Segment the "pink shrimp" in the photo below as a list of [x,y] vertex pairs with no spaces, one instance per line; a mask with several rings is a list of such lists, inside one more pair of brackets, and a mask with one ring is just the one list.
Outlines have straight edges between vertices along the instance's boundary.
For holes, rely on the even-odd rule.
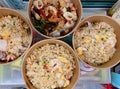
[[15,60],[17,58],[15,54],[11,54],[7,55],[6,59],[7,61],[11,60]]
[[58,22],[62,20],[62,18],[54,17],[56,18],[49,18],[48,20],[51,22]]
[[44,65],[43,67],[46,71],[50,72],[48,71],[52,71],[52,68],[51,68],[46,65]]

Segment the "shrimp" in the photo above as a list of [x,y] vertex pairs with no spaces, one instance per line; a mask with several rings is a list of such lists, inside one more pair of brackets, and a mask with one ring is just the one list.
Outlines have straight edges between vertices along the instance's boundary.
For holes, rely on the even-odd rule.
[[63,19],[59,18],[55,17],[57,18],[49,18],[48,20],[51,22],[58,22],[62,20]]
[[15,60],[16,59],[16,55],[12,54],[8,54],[10,55],[7,55],[6,59],[7,61],[11,60]]
[[58,22],[62,20],[62,18],[58,18],[57,15],[57,9],[56,8],[52,6],[48,6],[45,11],[46,16],[48,16],[50,12],[50,14],[52,14],[50,18],[47,19],[51,22]]
[[43,4],[42,0],[35,0],[33,4],[37,9],[39,9],[43,8],[44,4]]

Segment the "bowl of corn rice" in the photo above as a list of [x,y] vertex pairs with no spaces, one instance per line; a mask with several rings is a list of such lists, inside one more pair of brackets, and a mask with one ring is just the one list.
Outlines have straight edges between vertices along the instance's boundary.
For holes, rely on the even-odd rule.
[[79,23],[79,25],[76,31],[74,32],[72,42],[73,40],[73,45],[74,49],[80,60],[86,64],[92,66],[90,67],[99,68],[110,68],[117,64],[119,62],[120,44],[120,38],[119,40],[120,34],[119,36],[120,31],[120,29],[119,31],[120,26],[117,22],[110,17],[103,15],[93,15],[95,16],[91,16],[85,19]]
[[70,46],[64,42],[59,40],[49,39],[45,40],[43,40],[34,44],[26,54],[24,58],[24,60],[22,66],[22,72],[23,78],[25,82],[25,83],[29,89],[56,89],[60,88],[65,89],[72,89],[76,83],[79,77],[80,68],[79,67],[79,63],[77,58],[74,52]]

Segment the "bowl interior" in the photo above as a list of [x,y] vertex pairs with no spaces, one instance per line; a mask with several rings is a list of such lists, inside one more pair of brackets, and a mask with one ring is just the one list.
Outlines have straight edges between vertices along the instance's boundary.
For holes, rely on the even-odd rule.
[[[116,50],[112,58],[110,58],[112,59],[107,62],[101,65],[98,66],[88,65],[95,68],[110,68],[117,64],[120,60],[119,58],[120,50],[120,38],[119,40],[120,36],[119,34],[120,32],[120,25],[114,20],[110,17],[102,15],[93,15],[95,16],[91,16],[82,21],[81,22],[78,27],[77,29],[79,29],[79,27],[84,26],[82,25],[86,24],[87,21],[91,22],[98,21],[103,21],[107,23],[113,27],[114,28],[114,32],[116,35],[117,42],[115,47],[116,49]],[[74,44],[74,35],[73,38],[73,42],[74,50],[76,50],[76,46]],[[85,63],[84,61],[80,59],[82,61]],[[75,33],[74,34],[75,36]]]
[[80,0],[71,0],[75,5],[77,8],[76,13],[77,11],[78,18],[76,23],[74,27],[71,32],[67,33],[66,35],[57,37],[53,37],[47,36],[38,31],[34,26],[32,22],[31,13],[31,8],[33,4],[33,1],[35,0],[29,0],[27,11],[30,22],[34,30],[39,34],[46,38],[53,38],[58,39],[63,38],[71,34],[72,32],[73,34],[73,32],[76,28],[81,19],[82,13],[82,6]]
[[80,73],[79,69],[80,69],[79,67],[79,63],[77,57],[76,57],[74,52],[70,46],[63,42],[58,40],[56,40],[50,39],[52,40],[47,39],[49,40],[44,40],[37,43],[32,46],[25,56],[24,59],[22,66],[22,73],[24,80],[26,84],[29,89],[35,89],[33,85],[31,84],[26,75],[26,58],[31,54],[34,49],[43,45],[48,44],[56,44],[57,43],[63,46],[70,51],[70,52],[74,58],[76,68],[74,70],[74,74],[71,80],[70,85],[65,88],[62,89],[72,89],[76,83],[79,77],[79,71]]
[[[29,48],[32,42],[32,32],[31,27],[27,19],[27,17],[26,19],[23,15],[16,11],[8,8],[0,8],[0,13],[1,11],[0,16],[0,17],[8,15],[15,16],[19,17],[21,19],[27,23],[30,29],[30,38],[31,36],[30,41],[30,42],[26,50]],[[25,52],[23,54],[15,60],[14,60],[10,62],[0,62],[0,64],[8,64],[18,60],[18,58],[19,60],[22,55],[23,57],[23,55]]]

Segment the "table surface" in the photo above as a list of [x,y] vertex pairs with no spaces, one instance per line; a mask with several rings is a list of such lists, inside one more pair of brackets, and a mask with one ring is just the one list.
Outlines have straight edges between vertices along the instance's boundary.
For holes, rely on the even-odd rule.
[[[21,71],[22,57],[20,60],[12,64],[6,65],[4,65],[0,66],[0,89],[15,89],[12,87],[25,87],[24,80],[23,81]],[[99,82],[97,83],[102,83],[106,84],[111,83],[111,80],[110,69],[95,70],[91,68],[89,68],[89,70],[90,72],[81,71],[80,77],[74,89],[79,89],[79,87],[83,87],[84,85],[85,84],[90,82],[88,81],[93,81],[94,83]],[[83,19],[88,16],[96,14],[104,14],[105,16],[107,9],[105,8],[102,9],[98,8],[93,8],[95,9],[91,8],[92,9],[88,8],[84,8],[86,9],[83,9],[83,13],[82,18]],[[63,39],[62,40],[66,42],[70,45],[73,43],[71,41],[72,35],[69,36]],[[35,31],[34,34],[34,39],[35,37],[34,42],[36,42],[41,40],[44,38],[41,38]],[[24,10],[20,10],[20,12],[24,14],[26,17],[26,11]],[[84,68],[84,64],[80,62],[80,65],[83,71]],[[94,88],[97,89],[101,89],[99,88]],[[92,71],[93,70],[95,71]]]

